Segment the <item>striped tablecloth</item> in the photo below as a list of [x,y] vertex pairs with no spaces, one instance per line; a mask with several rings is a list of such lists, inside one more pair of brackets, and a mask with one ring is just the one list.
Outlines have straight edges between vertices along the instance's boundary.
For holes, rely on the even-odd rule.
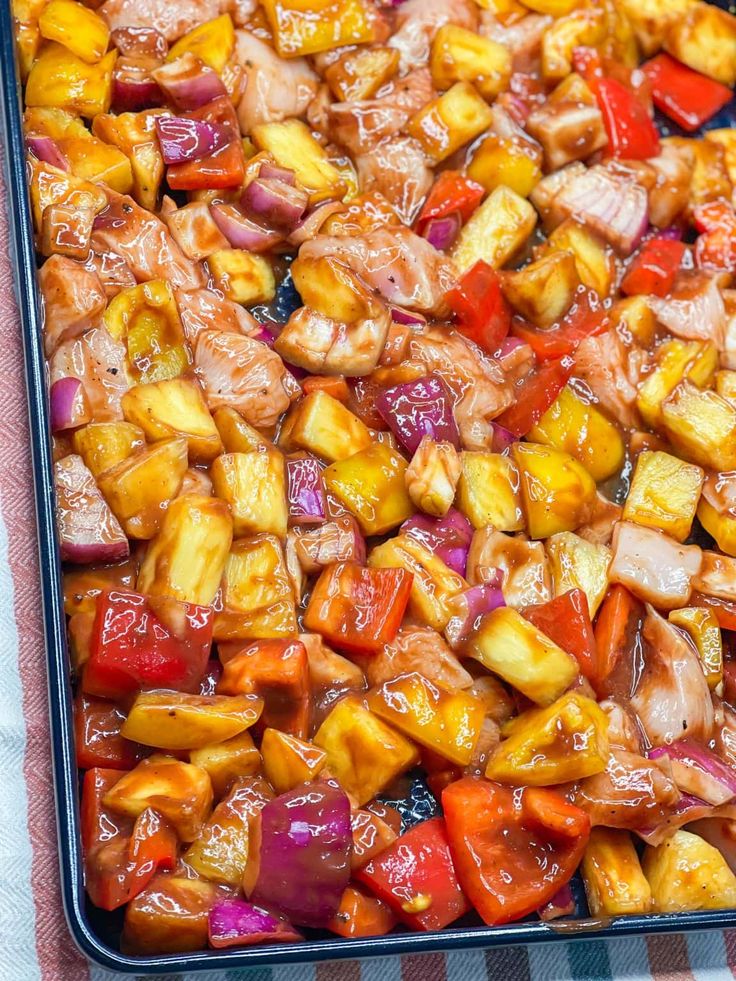
[[[58,885],[58,864],[47,721],[47,702],[29,452],[19,325],[13,295],[4,211],[0,205],[0,981],[110,981],[121,976],[88,965],[74,947],[64,923]],[[732,932],[586,942],[479,952],[421,956],[235,972],[209,972],[174,981],[412,981],[548,981],[570,979],[707,979],[713,981],[736,977],[736,930]]]

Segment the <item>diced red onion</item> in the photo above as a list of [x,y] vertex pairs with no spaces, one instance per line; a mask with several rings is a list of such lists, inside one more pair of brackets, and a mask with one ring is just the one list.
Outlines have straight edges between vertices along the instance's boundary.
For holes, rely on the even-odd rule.
[[174,116],[159,116],[154,120],[164,161],[168,165],[197,160],[209,156],[227,142],[227,138],[221,128],[209,122]]
[[80,564],[113,562],[127,558],[130,550],[127,537],[100,491],[92,474],[78,455],[70,455],[54,463],[54,478],[56,494],[56,515],[62,561]]
[[270,161],[266,160],[260,166],[258,173],[259,178],[265,180],[276,180],[294,186],[296,185],[296,175],[294,171],[288,168],[282,167]]
[[320,524],[325,520],[326,502],[322,474],[323,466],[315,457],[306,456],[286,460],[289,523],[293,525],[309,525]]
[[124,57],[117,60],[113,71],[111,105],[116,112],[135,112],[159,106],[163,100],[161,88],[151,75],[151,68],[144,63],[147,59],[139,59]]
[[308,196],[305,190],[279,180],[257,178],[250,183],[243,192],[240,203],[244,211],[256,221],[289,232],[295,228],[304,214],[308,203]]
[[655,846],[659,844],[681,827],[693,821],[712,816],[714,812],[714,806],[692,795],[683,794],[670,811],[669,815],[655,825],[647,826],[635,829],[635,833],[648,844]]
[[433,553],[439,556],[446,565],[460,575],[465,576],[469,549],[473,534],[473,528],[467,518],[454,508],[450,508],[444,517],[434,517],[422,514],[415,515],[403,523],[400,530],[414,537]]
[[53,139],[49,136],[35,135],[26,136],[26,143],[29,148],[37,159],[65,171],[69,171],[69,163],[66,157]]
[[652,237],[676,241],[681,241],[683,237],[683,229],[678,226],[669,226],[663,229],[658,229],[654,226],[650,226],[650,230],[652,233]]
[[50,421],[52,432],[58,432],[78,427],[89,423],[92,419],[92,411],[82,382],[75,377],[70,376],[56,380],[50,388]]
[[376,409],[394,433],[399,441],[411,454],[415,453],[423,437],[428,436],[438,442],[449,442],[459,450],[460,446],[459,434],[453,411],[453,400],[439,375],[431,374],[415,380],[398,385],[379,394],[376,399]]
[[151,74],[169,99],[180,109],[196,109],[222,96],[227,96],[227,91],[218,74],[204,64],[189,51],[180,57],[153,70]]
[[390,309],[391,315],[393,322],[403,325],[410,326],[421,326],[427,323],[426,317],[420,314],[397,305],[391,304]]
[[272,348],[276,339],[276,335],[263,325],[262,324],[259,332],[251,335],[257,340],[265,344],[270,348]]
[[239,899],[222,899],[215,903],[209,911],[208,922],[209,943],[213,948],[251,945],[263,942],[291,942],[303,939],[286,918],[278,913]]
[[292,244],[298,246],[309,240],[318,234],[323,224],[330,216],[344,210],[343,202],[326,200],[317,204],[305,214],[289,234],[288,241]]
[[576,909],[575,902],[569,882],[559,889],[557,893],[543,906],[539,908],[538,914],[543,921],[550,921],[568,915],[575,913]]
[[259,849],[254,861],[257,866],[255,884],[249,897],[254,902],[276,907],[294,923],[303,926],[324,927],[338,910],[343,892],[349,881],[352,838],[349,800],[337,783],[331,782],[303,784],[268,802],[260,813]]
[[492,421],[493,436],[491,448],[493,452],[502,453],[508,449],[514,442],[518,441],[516,436],[507,429]]
[[453,245],[459,233],[461,225],[460,213],[454,212],[444,217],[432,219],[428,221],[422,233],[422,237],[426,239],[437,251],[445,251]]
[[712,752],[691,739],[683,739],[666,746],[653,749],[648,754],[651,760],[667,755],[671,762],[673,778],[683,793],[694,795],[709,804],[716,806],[727,803],[736,797],[736,774],[730,766]]
[[574,176],[559,190],[554,199],[554,207],[566,215],[586,224],[599,234],[623,256],[631,254],[641,241],[648,227],[648,202],[646,190],[634,180],[600,165],[596,165]]
[[236,205],[220,204],[211,204],[210,209],[213,219],[222,233],[233,247],[256,253],[262,253],[268,251],[276,245],[283,241],[283,236],[280,232],[262,227],[244,215]]
[[445,635],[449,644],[456,649],[479,625],[481,618],[495,609],[506,605],[503,593],[499,587],[491,584],[482,584],[473,586],[449,600],[449,607],[452,613],[445,629]]

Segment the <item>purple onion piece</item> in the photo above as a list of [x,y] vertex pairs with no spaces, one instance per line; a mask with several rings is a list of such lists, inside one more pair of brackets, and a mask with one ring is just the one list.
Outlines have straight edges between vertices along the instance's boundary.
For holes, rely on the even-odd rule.
[[127,558],[129,554],[129,543],[127,537],[100,491],[92,474],[78,455],[70,455],[54,463],[54,478],[56,494],[56,514],[61,560],[80,564],[113,562]]
[[168,165],[183,163],[197,160],[210,156],[227,142],[227,137],[221,127],[209,122],[174,116],[159,116],[154,120],[164,161]]
[[332,215],[344,210],[343,202],[327,200],[320,202],[310,209],[306,213],[289,234],[288,241],[292,244],[298,246],[309,240],[318,234],[325,221]]
[[222,96],[227,96],[227,91],[218,74],[204,64],[195,56],[189,51],[182,56],[155,69],[150,73],[173,104],[179,109],[196,109]]
[[287,168],[281,167],[274,163],[267,160],[262,163],[258,172],[258,178],[265,180],[276,180],[292,186],[296,186],[296,175],[294,171]]
[[135,112],[159,106],[163,100],[163,94],[158,84],[151,75],[151,68],[139,62],[145,60],[126,57],[122,57],[117,60],[113,71],[111,105],[116,112]]
[[508,430],[493,421],[492,425],[493,433],[491,450],[496,453],[503,453],[515,442],[519,439]]
[[256,881],[249,899],[256,904],[264,903],[277,908],[295,925],[324,927],[338,910],[343,892],[349,881],[352,838],[349,801],[346,795],[334,781],[315,784],[303,784],[268,802],[260,813],[260,846]]
[[315,457],[305,456],[286,460],[289,525],[311,525],[323,523],[326,515],[326,502],[322,474],[323,466]]
[[683,229],[677,226],[669,226],[663,229],[658,229],[654,226],[651,226],[652,237],[657,238],[676,241],[681,241],[683,237]]
[[264,228],[245,216],[241,210],[234,205],[226,204],[212,204],[210,208],[210,212],[219,229],[233,247],[256,253],[266,252],[283,241],[283,235],[278,231]]
[[411,311],[399,306],[391,304],[390,309],[391,315],[393,322],[403,325],[410,326],[420,326],[427,323],[426,317],[421,314]]
[[453,245],[461,228],[461,219],[459,213],[455,212],[442,218],[435,218],[428,221],[422,235],[437,251],[445,251]]
[[69,163],[66,157],[58,146],[55,140],[48,136],[38,135],[31,135],[26,137],[26,144],[37,159],[64,171],[69,171]]
[[415,380],[400,384],[381,393],[376,400],[377,410],[401,443],[411,454],[415,453],[423,437],[428,436],[438,442],[450,442],[455,448],[460,449],[459,434],[453,411],[454,401],[439,375],[433,374]]
[[576,906],[570,885],[567,883],[559,889],[555,895],[543,906],[539,908],[538,914],[543,921],[548,921],[572,914],[576,911]]
[[277,912],[239,899],[221,899],[214,904],[208,913],[208,931],[210,945],[215,948],[249,945],[264,942],[291,942],[303,939],[286,918]]
[[655,825],[645,826],[635,829],[635,833],[648,844],[655,846],[659,844],[668,837],[676,830],[686,824],[713,815],[714,807],[703,800],[689,794],[682,794],[678,800],[671,809],[669,815]]
[[481,584],[473,586],[452,598],[450,602],[452,613],[445,630],[445,634],[448,641],[453,648],[459,647],[466,638],[477,629],[483,616],[498,608],[506,605],[503,593],[499,586],[488,584]]
[[673,778],[682,792],[693,795],[709,804],[716,806],[730,802],[736,797],[736,772],[729,765],[707,748],[690,739],[682,739],[664,747],[657,747],[648,752],[649,759],[656,759],[665,756],[670,760]]
[[246,187],[239,201],[244,211],[257,222],[288,232],[295,228],[304,214],[308,203],[308,196],[306,191],[279,180],[257,178]]
[[80,380],[75,377],[70,376],[59,379],[52,384],[50,391],[50,421],[52,432],[58,432],[78,427],[84,425],[92,420],[92,413],[83,384]]
[[446,565],[460,575],[465,576],[469,549],[473,534],[473,528],[467,518],[454,508],[450,508],[444,517],[433,517],[422,514],[414,515],[402,524],[400,531],[408,534],[420,541],[427,549],[439,556]]

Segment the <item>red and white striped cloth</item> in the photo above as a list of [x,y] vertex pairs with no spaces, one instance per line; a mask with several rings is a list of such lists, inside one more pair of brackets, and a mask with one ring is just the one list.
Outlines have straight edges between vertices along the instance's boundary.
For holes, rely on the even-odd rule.
[[[0,981],[111,981],[122,976],[89,965],[77,951],[66,928],[61,905],[48,728],[45,665],[42,630],[38,566],[20,329],[13,293],[4,210],[0,202]],[[233,972],[207,972],[194,975],[168,977],[168,981],[440,981],[545,981],[575,979],[643,979],[720,981],[736,977],[736,931],[721,933],[600,941],[436,955]]]

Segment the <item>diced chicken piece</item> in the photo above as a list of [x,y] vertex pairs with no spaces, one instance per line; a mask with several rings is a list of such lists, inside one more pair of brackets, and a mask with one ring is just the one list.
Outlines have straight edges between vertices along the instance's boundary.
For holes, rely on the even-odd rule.
[[325,118],[328,133],[331,139],[343,146],[354,155],[369,152],[382,140],[399,133],[411,117],[423,107],[434,95],[434,89],[429,69],[420,68],[386,86],[380,98],[353,102],[335,102],[327,108]]
[[316,258],[326,255],[335,257],[347,265],[367,283],[383,295],[388,302],[426,313],[442,316],[448,311],[443,297],[456,283],[453,263],[425,240],[406,228],[378,228],[364,236],[346,237],[318,236],[301,247],[299,255],[303,258]]
[[233,0],[231,13],[234,23],[239,27],[248,23],[251,19],[258,9],[258,4],[257,0]]
[[648,300],[650,308],[659,322],[671,333],[680,338],[713,341],[719,348],[723,346],[726,326],[726,310],[716,278],[700,272],[691,272],[679,276],[670,295],[665,298],[650,296]]
[[590,106],[580,102],[564,102],[557,104],[548,103],[541,107],[532,111],[527,121],[528,132],[543,145],[546,166],[551,170],[556,170],[576,160],[583,160],[606,145],[608,141],[600,110],[595,106]]
[[351,561],[364,564],[366,555],[365,542],[355,519],[350,515],[346,514],[313,528],[290,532],[289,537],[293,542],[295,551],[300,564],[305,573],[312,574],[335,562]]
[[613,329],[602,334],[585,338],[576,350],[574,375],[583,380],[604,410],[625,429],[639,428],[640,424],[636,403],[636,397],[650,356],[640,348],[626,345],[617,331]]
[[90,251],[85,263],[85,267],[96,274],[100,279],[108,301],[118,294],[122,290],[135,286],[137,282],[130,267],[122,257],[114,253]]
[[608,731],[609,743],[611,747],[637,754],[642,752],[641,734],[635,718],[627,708],[613,699],[606,699],[599,703],[601,708],[609,718],[609,727]]
[[493,582],[500,572],[502,592],[507,605],[517,608],[548,602],[552,597],[551,576],[543,543],[539,541],[529,541],[500,532],[489,526],[475,532],[472,540],[468,558],[467,573],[468,581],[474,584]]
[[701,569],[702,553],[698,546],[682,545],[660,531],[630,522],[623,521],[618,523],[614,531],[612,542],[613,553],[608,575],[610,581],[621,583],[641,599],[663,609],[673,609],[686,605],[690,597],[693,579]]
[[439,28],[446,24],[450,24],[475,31],[478,24],[478,15],[476,5],[468,0],[407,0],[398,9],[396,20],[396,30],[387,42],[389,46],[396,48],[400,53],[400,70],[404,72],[427,63],[432,41]]
[[250,337],[221,331],[205,330],[198,334],[195,350],[195,370],[202,383],[209,409],[213,412],[220,407],[233,407],[250,423],[257,428],[270,429],[290,404],[287,383],[287,372],[279,356],[264,344]]
[[114,339],[104,327],[95,327],[80,337],[63,342],[56,350],[49,361],[49,385],[62,378],[71,376],[79,379],[83,384],[92,414],[96,422],[119,420],[123,418],[121,399],[130,386],[126,370],[126,350],[123,343]]
[[704,551],[702,566],[693,581],[693,587],[701,593],[729,601],[736,602],[736,558],[731,557],[711,551]]
[[60,255],[54,255],[45,262],[38,273],[39,285],[44,299],[44,344],[47,355],[52,353],[61,342],[79,335],[97,323],[106,306],[107,300],[103,286],[97,274],[81,263]]
[[195,27],[220,15],[231,7],[233,0],[106,0],[98,10],[112,29],[131,27],[138,28],[152,28],[159,31],[170,42],[175,40]]
[[299,117],[304,115],[317,91],[319,78],[312,70],[305,58],[284,59],[279,56],[271,45],[248,31],[240,30],[236,32],[235,57],[243,69],[245,77],[245,91],[238,105],[238,117],[242,132],[248,134],[257,124],[279,122],[291,117]]
[[369,686],[373,687],[411,672],[417,672],[430,681],[448,690],[468,689],[472,686],[474,679],[462,666],[441,635],[431,628],[423,626],[405,626],[400,628],[395,639],[376,654],[357,659],[364,671]]
[[257,335],[261,329],[254,317],[243,307],[212,290],[204,288],[186,292],[178,289],[175,294],[180,317],[187,341],[193,346],[201,332],[211,330],[240,334]]
[[433,183],[433,173],[419,144],[411,137],[399,137],[382,142],[369,152],[358,155],[355,160],[361,191],[370,194],[378,192],[390,203],[404,222],[409,224],[414,220],[417,210]]
[[689,202],[690,188],[695,162],[693,149],[685,144],[679,145],[664,144],[658,157],[648,159],[647,163],[656,176],[655,184],[648,190],[649,206],[649,221],[658,228],[665,228],[673,223],[678,216],[685,210]]
[[392,317],[386,307],[375,303],[375,316],[349,323],[331,318],[309,307],[301,307],[293,313],[277,339],[275,347],[278,353],[290,363],[316,374],[339,374],[351,376],[362,376],[370,373],[377,365],[384,346]]
[[645,646],[644,669],[630,705],[637,714],[652,745],[667,745],[679,739],[687,737],[707,743],[711,737],[714,721],[714,710],[706,679],[695,649],[678,629],[649,607],[642,634]]
[[92,474],[86,466],[81,456],[70,455],[54,463],[54,479],[56,494],[56,514],[62,560],[75,563],[112,562],[124,559],[129,555],[129,544],[125,533],[99,490]]
[[179,209],[171,198],[165,196],[160,210],[160,214],[175,241],[187,258],[197,261],[204,259],[216,251],[230,247],[229,242],[220,231],[213,218],[207,203],[203,201],[193,201]]
[[98,251],[116,253],[125,260],[139,282],[155,279],[167,280],[174,288],[195,289],[202,285],[203,279],[200,267],[185,256],[172,237],[165,224],[153,214],[137,204],[131,197],[117,194],[108,190],[109,206],[97,216],[92,238],[92,248]]
[[463,445],[466,449],[483,449],[491,446],[493,435],[491,420],[501,413],[513,400],[512,387],[496,360],[486,355],[471,341],[456,332],[441,328],[432,328],[424,332],[413,334],[410,338],[406,355],[408,362],[426,368],[427,373],[437,370],[456,399],[454,412]]
[[512,71],[529,74],[539,68],[542,40],[545,32],[554,21],[550,16],[531,14],[507,25],[501,23],[491,10],[483,10],[481,14],[480,34],[505,46],[512,53]]
[[611,540],[616,522],[620,520],[623,511],[622,507],[606,499],[602,494],[598,491],[593,512],[588,522],[578,528],[576,534],[593,544],[600,545],[609,545]]
[[589,814],[593,825],[633,829],[653,824],[665,817],[669,808],[679,800],[679,791],[675,783],[656,763],[630,751],[615,749],[611,752],[605,771],[580,781],[574,793],[574,803]]

